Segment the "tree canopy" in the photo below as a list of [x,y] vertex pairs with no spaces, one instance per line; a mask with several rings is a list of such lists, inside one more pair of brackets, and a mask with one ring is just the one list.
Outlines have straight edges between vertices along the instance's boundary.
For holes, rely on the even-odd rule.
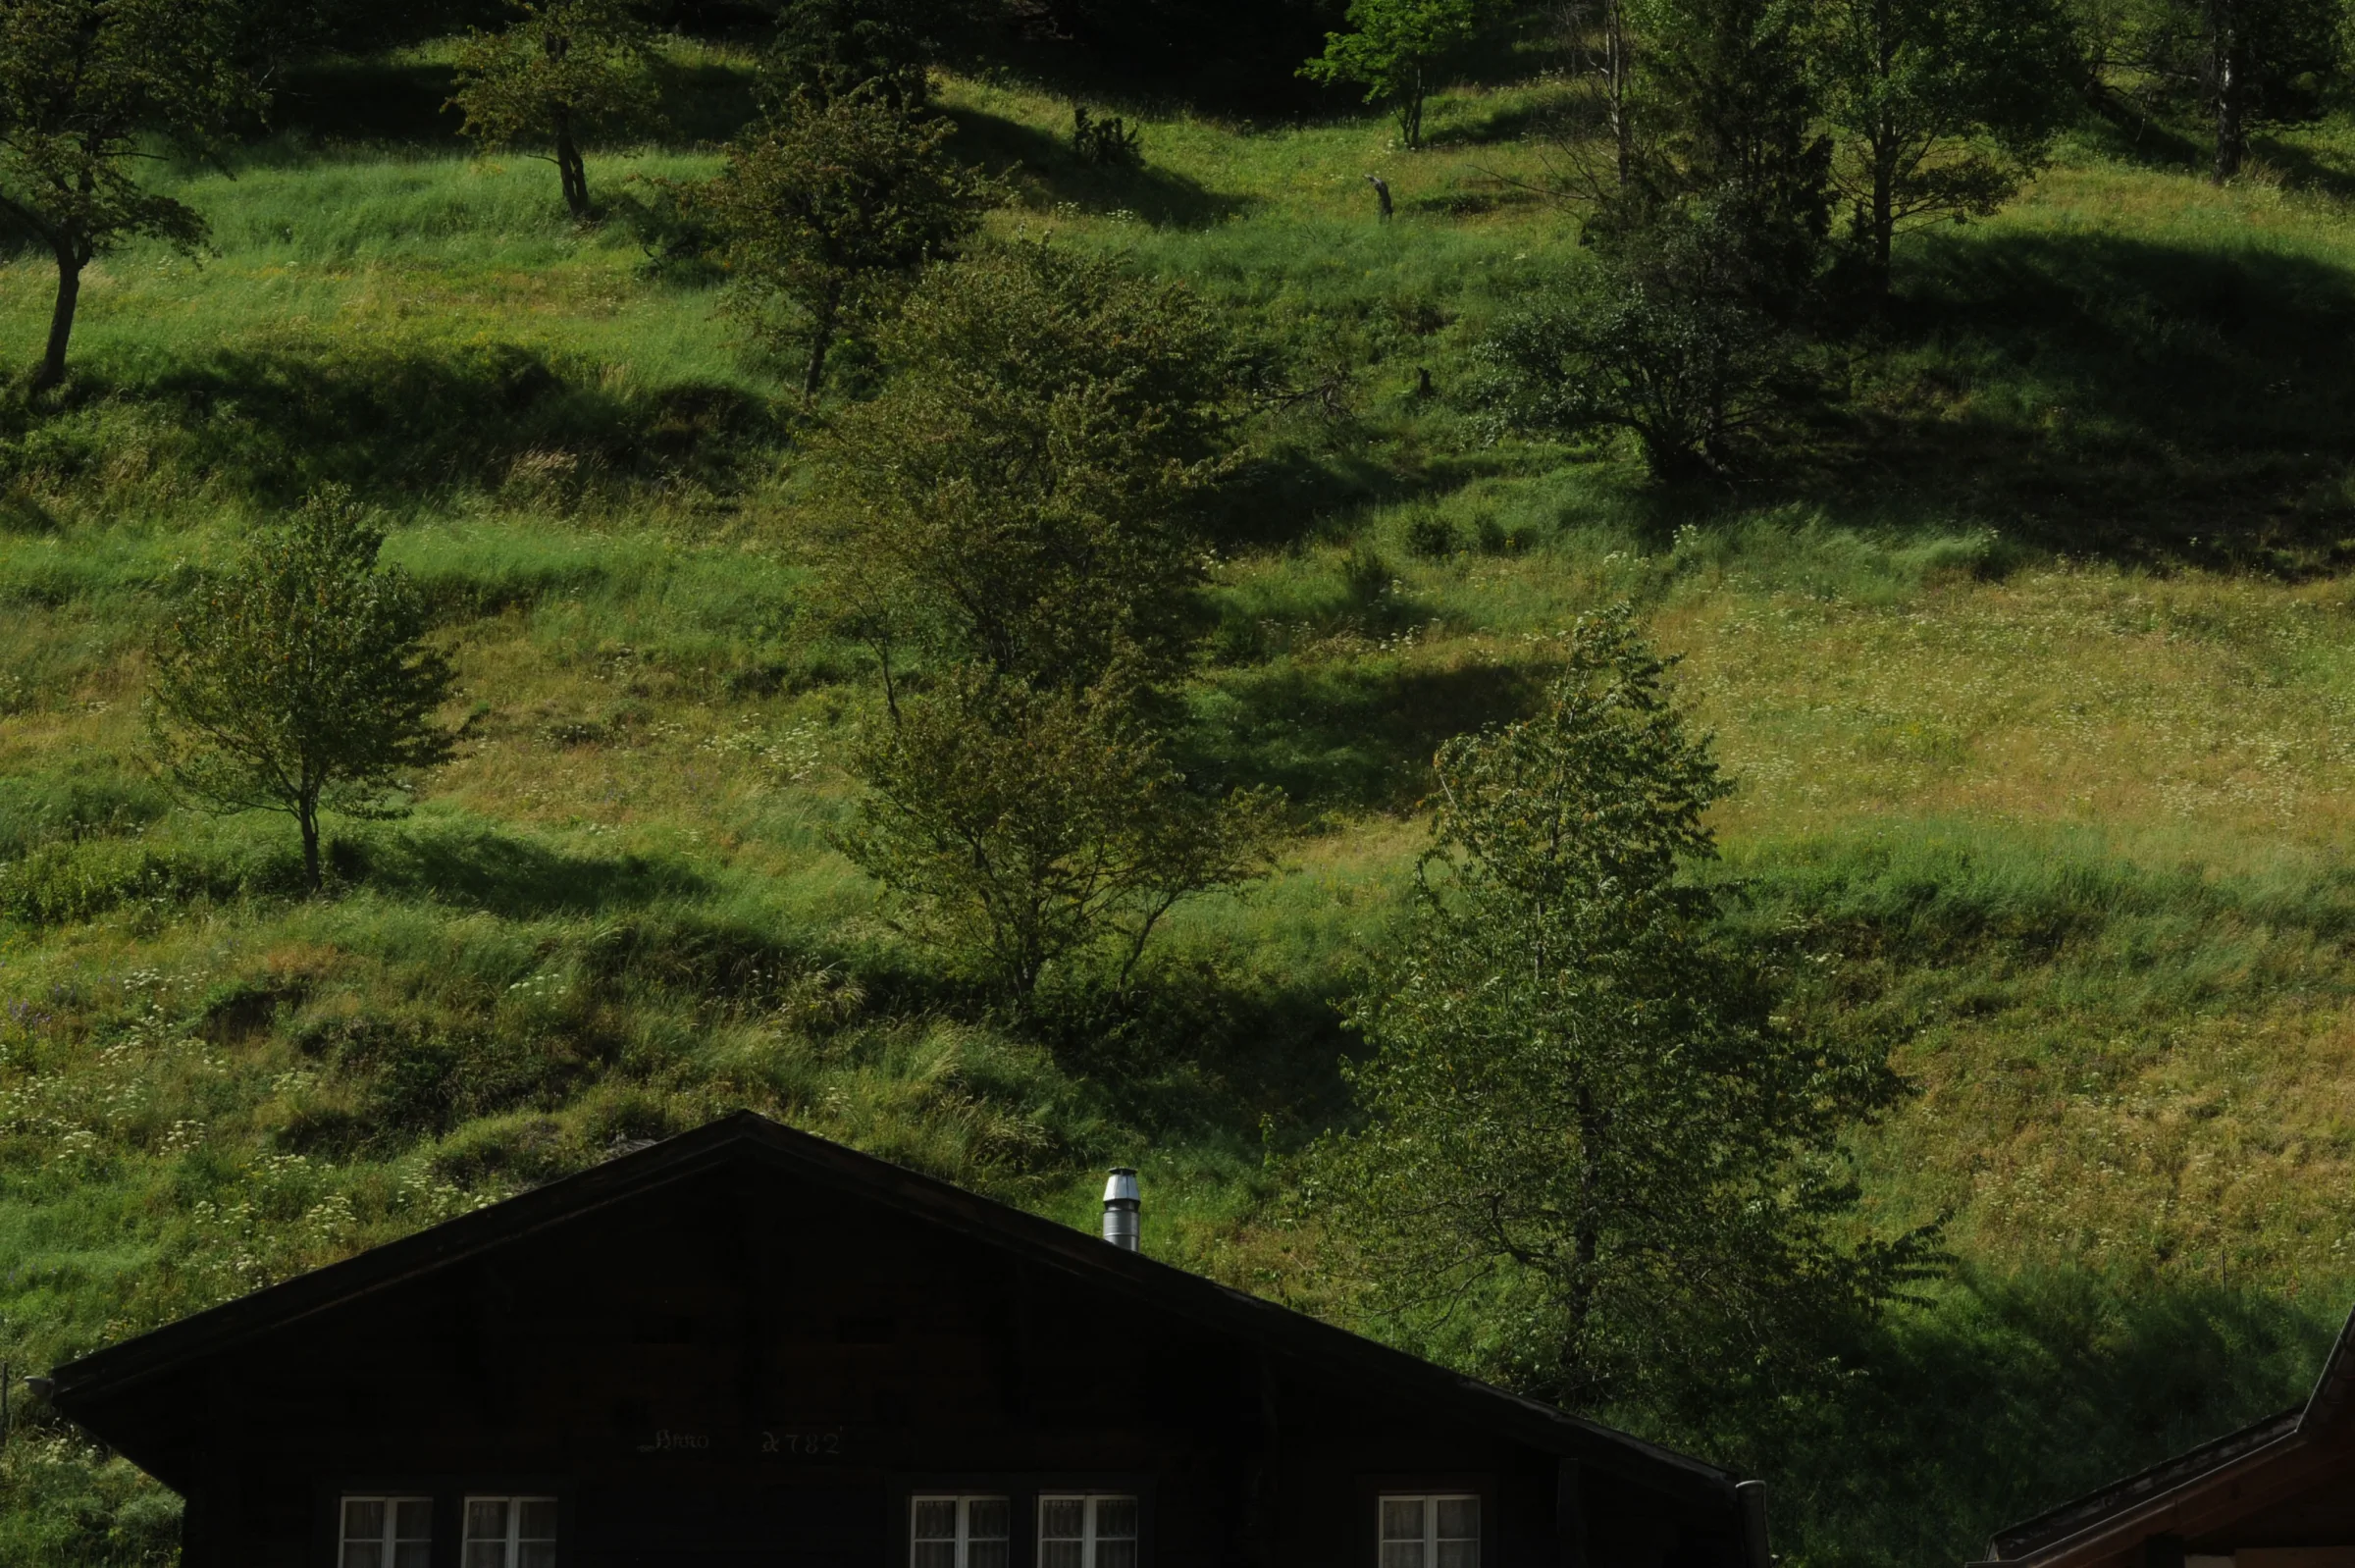
[[828,477],[819,562],[842,627],[873,648],[887,668],[908,657],[970,663],[1043,687],[1088,688],[1123,661],[1149,687],[1178,669],[1187,646],[1203,555],[1190,531],[1191,508],[1223,474],[1245,389],[1246,358],[1219,318],[1185,287],[1141,277],[1118,261],[1021,241],[932,273],[881,338],[892,379],[873,400],[844,410],[820,444]]

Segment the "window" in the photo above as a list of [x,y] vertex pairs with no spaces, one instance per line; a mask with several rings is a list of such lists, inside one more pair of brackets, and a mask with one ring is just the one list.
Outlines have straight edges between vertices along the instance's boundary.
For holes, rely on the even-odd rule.
[[430,1568],[432,1539],[432,1506],[430,1498],[413,1496],[344,1496],[341,1506],[340,1568]]
[[1008,1497],[1000,1495],[917,1495],[912,1499],[911,1568],[1009,1568],[1011,1508]]
[[1051,1494],[1040,1497],[1038,1568],[1139,1568],[1139,1507],[1134,1495],[1097,1494]]
[[1386,1494],[1379,1497],[1380,1568],[1479,1568],[1481,1541],[1480,1497],[1470,1494]]
[[465,1539],[461,1568],[555,1568],[556,1498],[542,1496],[469,1496],[465,1502]]

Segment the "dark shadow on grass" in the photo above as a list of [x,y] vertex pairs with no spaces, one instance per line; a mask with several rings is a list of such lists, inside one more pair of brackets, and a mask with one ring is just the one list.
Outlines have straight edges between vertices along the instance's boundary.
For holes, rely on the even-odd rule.
[[1073,994],[1051,997],[1036,1030],[1066,1069],[1087,1078],[1109,1112],[1124,1125],[1170,1144],[1216,1145],[1262,1128],[1284,1147],[1347,1119],[1350,1096],[1338,1069],[1355,1041],[1343,1030],[1337,991],[1301,985],[1266,986],[1206,966],[1174,964],[1150,970],[1132,994],[1118,998]]
[[706,145],[733,139],[759,112],[752,74],[740,66],[714,61],[684,63],[664,61],[656,75],[659,87],[662,140]]
[[1203,228],[1251,209],[1257,198],[1216,193],[1184,176],[1154,166],[1148,130],[1139,165],[1110,165],[1081,161],[1067,139],[1004,118],[971,111],[951,110],[960,132],[951,147],[957,155],[994,172],[1017,166],[1034,182],[1039,197],[1049,204],[1071,203],[1092,212],[1128,212],[1158,228]]
[[2207,172],[2213,161],[2213,144],[2118,94],[2105,93],[2094,106],[2095,113],[2081,123],[2080,131],[2105,156],[2133,166],[2178,173]]
[[2253,248],[2202,249],[2102,235],[2017,235],[1931,238],[1909,251],[1874,370],[1839,431],[1826,431],[1827,471],[1808,476],[1806,489],[1865,517],[1975,516],[2035,547],[2133,560],[2189,560],[2284,572],[2322,570],[2355,552],[2355,511],[2349,485],[2355,454],[2355,362],[2344,350],[2355,328],[2355,276],[2317,260]]
[[2200,1279],[2132,1279],[2059,1269],[2008,1279],[1965,1278],[1932,1306],[1902,1311],[1843,1347],[1843,1387],[1821,1400],[1778,1400],[1724,1425],[1681,1432],[1715,1457],[1766,1478],[1777,1501],[1776,1531],[1816,1563],[1954,1563],[1979,1557],[1995,1530],[2303,1400],[2335,1328],[2336,1301],[2306,1303]]
[[61,407],[23,418],[50,425],[49,444],[63,465],[95,467],[105,460],[115,419],[125,405],[162,416],[150,437],[156,460],[221,480],[267,503],[291,503],[322,483],[346,484],[360,498],[401,508],[451,491],[516,485],[568,494],[605,483],[689,478],[715,488],[728,488],[755,453],[771,449],[781,434],[766,403],[736,387],[691,384],[621,396],[591,380],[595,368],[565,364],[537,349],[493,343],[437,351],[224,349],[138,383],[109,384],[101,370],[78,375]]
[[[392,144],[439,152],[464,150],[474,145],[462,135],[463,114],[448,102],[458,83],[451,65],[379,59],[338,58],[305,63],[288,71],[272,100],[267,129],[317,144]],[[656,67],[657,118],[636,133],[672,144],[701,145],[732,138],[759,112],[750,71],[716,60],[679,62],[664,60]],[[626,131],[619,139],[636,139]]]
[[638,910],[658,903],[704,896],[710,890],[706,878],[680,862],[629,854],[601,856],[571,854],[543,842],[476,824],[407,824],[396,829],[336,841],[338,875],[390,892],[481,911],[511,919]]
[[1279,785],[1298,809],[1406,809],[1428,792],[1432,758],[1440,744],[1457,734],[1519,717],[1528,710],[1543,677],[1531,670],[1498,664],[1468,664],[1444,668],[1397,667],[1358,660],[1285,660],[1229,674],[1200,707],[1188,772],[1223,784]]
[[446,152],[466,145],[460,133],[463,114],[446,104],[457,83],[451,66],[369,59],[336,59],[303,64],[290,69],[274,96],[269,119],[271,129],[328,142],[389,142]]
[[2275,138],[2258,138],[2253,144],[2254,157],[2280,172],[2284,183],[2292,189],[2315,192],[2337,202],[2355,201],[2355,168],[2333,161],[2314,149]]

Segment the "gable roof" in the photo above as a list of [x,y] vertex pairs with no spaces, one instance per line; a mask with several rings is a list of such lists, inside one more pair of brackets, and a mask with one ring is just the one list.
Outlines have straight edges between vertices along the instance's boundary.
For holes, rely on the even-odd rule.
[[2035,1564],[2042,1568],[2099,1556],[2120,1548],[2128,1537],[2164,1532],[2186,1502],[2234,1484],[2252,1473],[2304,1459],[2317,1447],[2341,1441],[2355,1419],[2355,1311],[2350,1312],[2305,1403],[2261,1420],[1996,1532],[1988,1549],[1989,1561]]
[[869,1202],[1262,1347],[1301,1365],[1354,1382],[1373,1381],[1544,1450],[1686,1496],[1736,1504],[1733,1474],[1541,1402],[1519,1396],[1061,1225],[744,1111],[706,1125],[79,1358],[53,1370],[52,1400],[78,1420],[116,1393],[399,1283],[446,1271],[522,1238],[716,1169],[748,1162]]

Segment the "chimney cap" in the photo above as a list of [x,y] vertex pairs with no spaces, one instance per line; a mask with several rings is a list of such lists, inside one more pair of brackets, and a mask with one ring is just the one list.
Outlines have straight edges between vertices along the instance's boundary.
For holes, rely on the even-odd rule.
[[1106,1204],[1125,1203],[1135,1204],[1141,1197],[1136,1169],[1128,1167],[1116,1167],[1110,1171],[1102,1199]]

